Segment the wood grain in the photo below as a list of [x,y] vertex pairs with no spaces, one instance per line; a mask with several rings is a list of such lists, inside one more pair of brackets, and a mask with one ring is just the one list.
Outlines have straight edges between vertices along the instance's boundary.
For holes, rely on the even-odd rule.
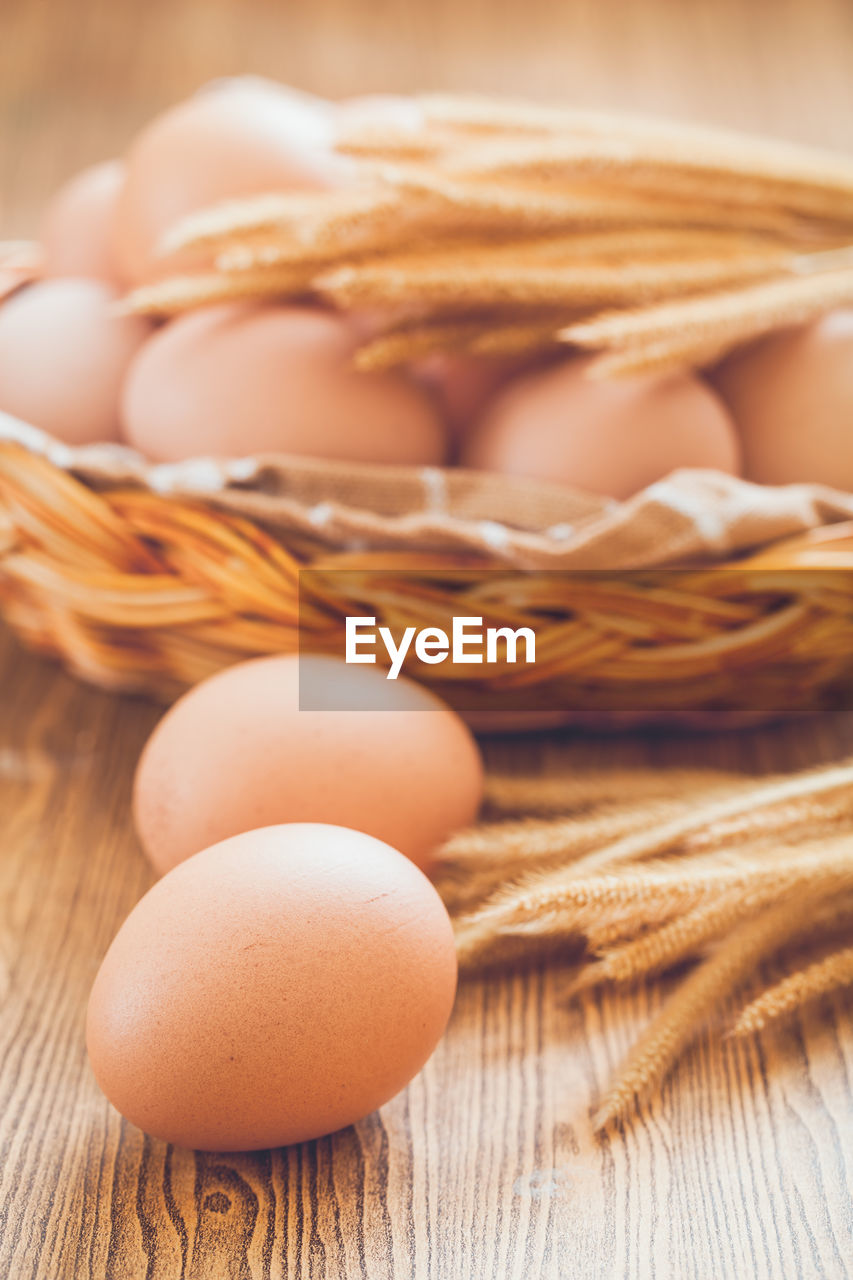
[[[155,1143],[121,1122],[98,1092],[85,1061],[83,1018],[88,988],[113,932],[151,879],[128,825],[129,786],[136,755],[159,712],[150,705],[88,691],[3,638],[0,655],[0,1276],[20,1280],[150,1280],[282,1277],[457,1280],[604,1278],[842,1277],[853,1274],[853,1025],[848,1000],[835,997],[785,1029],[739,1045],[706,1035],[647,1112],[608,1141],[593,1139],[588,1115],[613,1068],[662,996],[660,988],[566,1003],[559,966],[462,987],[448,1035],[426,1069],[403,1095],[358,1126],[315,1144],[247,1156],[197,1155]],[[335,95],[374,89],[475,88],[682,114],[853,148],[853,8],[843,0],[732,0],[496,3],[490,0],[314,0],[311,7],[236,0],[149,0],[145,5],[79,0],[73,6],[0,0],[0,233],[26,233],[49,189],[82,163],[116,152],[136,123],[210,76],[248,69]],[[527,738],[486,744],[494,768],[558,772],[589,765],[707,764],[759,773],[831,760],[853,751],[853,717],[839,717],[736,735]]]
[[[0,811],[4,818],[0,886],[3,1016],[0,1025],[0,1275],[63,1278],[366,1277],[640,1277],[846,1276],[853,1258],[853,1022],[842,998],[828,1002],[785,1031],[745,1044],[727,1044],[711,1032],[684,1062],[662,1096],[619,1136],[599,1141],[591,1134],[589,1111],[627,1045],[662,997],[660,988],[568,1004],[560,992],[567,977],[558,966],[462,987],[449,1032],[430,1063],[405,1094],[357,1126],[318,1143],[254,1155],[210,1156],[169,1148],[124,1124],[100,1095],[86,1064],[82,1022],[89,985],[117,924],[151,880],[126,818],[132,764],[159,711],[146,703],[94,694],[39,660],[22,656],[8,639],[2,649],[3,722],[0,731]],[[536,738],[524,744],[497,739],[486,745],[492,766],[564,771],[582,764],[705,763],[757,772],[826,759],[853,749],[853,717],[837,717],[791,728],[707,737]]]

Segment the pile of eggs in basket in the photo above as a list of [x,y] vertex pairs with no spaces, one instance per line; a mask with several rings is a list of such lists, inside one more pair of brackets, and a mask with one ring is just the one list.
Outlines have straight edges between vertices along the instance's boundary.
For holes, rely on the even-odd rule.
[[802,329],[783,332],[737,352],[714,370],[603,381],[586,378],[588,359],[574,354],[544,361],[445,355],[389,372],[356,373],[350,359],[364,332],[365,317],[307,305],[234,303],[203,308],[159,325],[121,313],[116,303],[127,289],[200,263],[158,255],[163,233],[185,214],[227,199],[270,191],[330,189],[352,181],[348,160],[334,150],[341,119],[406,109],[404,100],[372,99],[335,105],[263,80],[239,79],[215,84],[157,117],[132,141],[124,157],[96,165],[75,177],[55,195],[42,221],[44,277],[8,294],[0,308],[0,408],[72,444],[122,440],[153,461],[276,453],[354,462],[424,465],[452,464],[561,483],[622,500],[678,467],[706,467],[769,483],[818,481],[853,490],[853,453],[841,445],[853,406],[853,314],[840,312]]

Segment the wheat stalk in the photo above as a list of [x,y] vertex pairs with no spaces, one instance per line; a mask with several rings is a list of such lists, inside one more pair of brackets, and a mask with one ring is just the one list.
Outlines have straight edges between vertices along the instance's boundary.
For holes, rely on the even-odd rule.
[[803,323],[853,299],[853,264],[838,251],[853,248],[853,161],[833,154],[669,122],[495,100],[429,95],[413,103],[412,118],[398,128],[363,120],[342,133],[338,148],[349,155],[356,182],[339,190],[262,195],[196,212],[169,232],[161,246],[165,255],[188,247],[205,248],[215,261],[215,272],[153,286],[129,298],[130,309],[162,315],[225,299],[294,298],[401,311],[392,331],[368,340],[357,361],[360,368],[385,368],[435,350],[458,349],[493,355],[552,349],[561,342],[600,352],[592,375],[623,376],[712,363],[734,346],[784,325]]
[[646,927],[729,892],[752,892],[762,887],[808,884],[817,875],[843,873],[853,868],[853,851],[847,838],[838,850],[823,849],[810,855],[798,847],[778,851],[773,859],[726,858],[722,855],[692,857],[687,867],[684,859],[586,876],[577,874],[584,859],[501,890],[476,913],[457,922],[457,950],[462,967],[480,964],[496,937],[529,930],[536,931],[544,917],[565,936],[587,935],[593,947],[602,946],[613,926]]
[[[803,913],[816,898],[800,891],[794,898],[783,901],[757,918],[744,923],[682,982],[640,1038],[593,1117],[594,1129],[602,1130],[621,1120],[661,1082],[683,1049],[691,1043],[710,1015],[766,957],[780,949],[803,928]],[[817,900],[830,889],[824,883],[818,892]]]
[[754,779],[708,770],[613,770],[565,778],[512,778],[494,774],[486,785],[491,812],[545,814],[489,824],[454,836],[445,847],[438,884],[453,914],[462,971],[554,955],[578,965],[571,991],[574,995],[601,985],[637,981],[699,959],[641,1039],[595,1118],[600,1127],[623,1117],[658,1084],[713,1011],[721,1006],[764,959],[795,947],[825,950],[817,960],[803,954],[787,977],[747,1003],[734,1023],[733,1036],[749,1035],[825,993],[853,984],[849,926],[853,920],[853,762],[846,761],[797,775]]
[[750,1035],[762,1030],[772,1023],[800,1010],[803,1006],[844,987],[853,985],[853,945],[835,951],[801,970],[792,973],[748,1004],[740,1013],[734,1025],[732,1035],[739,1037]]
[[[811,169],[816,163],[831,172],[840,164],[837,154],[782,141],[752,138],[728,129],[683,123],[669,119],[622,114],[603,110],[472,95],[427,94],[419,99],[426,123],[436,138],[443,137],[446,145],[454,133],[473,134],[597,136],[607,138],[626,136],[639,142],[672,139],[683,142],[688,137],[694,149],[711,147],[715,152],[737,153],[748,170],[754,157],[757,162],[775,157],[778,166]],[[841,160],[849,173],[852,166],[850,160]]]
[[830,889],[844,887],[851,882],[851,868],[844,859],[840,862],[818,855],[809,862],[781,869],[774,861],[768,869],[769,874],[756,878],[745,888],[739,887],[696,907],[659,928],[612,949],[599,960],[587,966],[577,982],[578,990],[589,989],[606,981],[629,983],[656,972],[661,972],[695,956],[711,942],[729,932],[742,921],[750,919],[804,885],[810,890],[825,884]]
[[564,819],[547,821],[531,819],[482,826],[455,834],[442,848],[436,882],[448,907],[458,912],[464,904],[472,911],[475,904],[489,898],[505,883],[533,870],[540,872],[553,866],[563,866],[595,849],[683,810],[683,802],[651,799],[645,806],[601,811],[575,819],[569,824]]
[[769,203],[802,215],[849,222],[853,193],[853,162],[841,157],[826,158],[806,152],[793,153],[768,147],[742,149],[735,146],[697,146],[689,135],[638,139],[623,131],[619,137],[556,136],[526,140],[500,138],[466,149],[448,162],[452,173],[467,177],[525,176],[619,181],[641,189],[694,196],[713,190],[716,198],[750,204]]
[[569,325],[559,332],[561,341],[587,348],[609,348],[611,353],[599,358],[591,372],[602,377],[658,371],[690,363],[707,364],[739,342],[758,337],[780,328],[806,323],[834,307],[853,302],[853,265],[813,275],[771,280],[742,288],[618,313]]
[[455,261],[445,265],[433,260],[403,264],[380,261],[341,267],[319,275],[313,284],[318,294],[339,306],[353,309],[403,305],[415,298],[432,312],[453,313],[477,308],[542,307],[580,308],[655,299],[772,275],[778,268],[778,258],[769,252],[751,256],[605,264],[498,262]]
[[707,804],[695,807],[687,814],[650,831],[629,837],[592,855],[585,861],[583,869],[587,872],[605,866],[646,858],[663,852],[701,829],[711,830],[716,823],[750,815],[777,805],[798,801],[822,801],[836,791],[842,791],[853,786],[853,763],[843,764],[819,769],[789,778],[777,778],[722,798],[709,800]]
[[169,316],[200,307],[226,302],[255,300],[273,295],[290,296],[305,293],[310,285],[311,275],[303,267],[296,266],[289,268],[278,268],[274,271],[258,269],[237,273],[212,272],[170,278],[135,290],[119,304],[119,309],[126,313],[146,315]]

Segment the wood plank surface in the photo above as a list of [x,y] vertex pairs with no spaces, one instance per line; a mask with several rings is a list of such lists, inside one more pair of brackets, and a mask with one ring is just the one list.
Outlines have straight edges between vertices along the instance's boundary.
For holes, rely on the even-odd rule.
[[[90,1077],[83,1041],[84,1003],[97,966],[117,926],[151,880],[127,821],[134,760],[159,711],[147,703],[88,691],[3,636],[0,661],[0,1278],[58,1280],[224,1280],[267,1277],[463,1280],[658,1278],[844,1277],[853,1273],[853,1016],[844,997],[829,1000],[785,1029],[744,1044],[724,1043],[712,1027],[643,1116],[606,1141],[593,1138],[588,1114],[609,1074],[662,997],[662,987],[568,1003],[560,967],[462,986],[449,1032],[426,1069],[401,1096],[359,1125],[315,1144],[247,1156],[195,1155],[145,1138],[113,1113]],[[0,234],[26,234],[35,224],[37,207],[57,181],[83,163],[114,153],[145,116],[209,77],[251,69],[336,96],[370,89],[473,88],[680,114],[853,149],[853,7],[845,0],[645,0],[515,0],[315,0],[310,6],[235,0],[79,0],[74,4],[2,0],[0,15]],[[718,735],[541,736],[485,743],[492,766],[551,773],[598,765],[703,763],[760,773],[832,760],[853,752],[853,717],[838,715],[794,726]]]
[[[2,954],[0,1044],[0,1274],[17,1278],[254,1277],[519,1277],[842,1277],[853,1260],[853,1019],[840,996],[784,1030],[743,1045],[726,1045],[713,1029],[687,1057],[660,1098],[620,1135],[597,1141],[590,1132],[589,1107],[663,993],[660,987],[569,1004],[561,993],[567,977],[558,967],[462,986],[449,1032],[430,1063],[406,1093],[354,1128],[319,1142],[263,1154],[220,1157],[171,1149],[124,1124],[100,1095],[87,1067],[82,1030],[88,988],[114,929],[151,880],[126,818],[133,762],[159,711],[145,702],[94,693],[6,642],[0,674],[3,702],[0,760]],[[520,743],[496,738],[485,745],[491,765],[555,772],[596,765],[705,763],[757,773],[835,758],[853,749],[853,717],[840,715],[793,727],[714,735],[543,736]]]

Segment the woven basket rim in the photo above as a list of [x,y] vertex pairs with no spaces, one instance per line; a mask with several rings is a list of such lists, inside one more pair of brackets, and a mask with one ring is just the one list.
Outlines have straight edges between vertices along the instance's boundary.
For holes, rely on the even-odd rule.
[[[30,424],[0,411],[0,443],[17,447],[98,491],[137,489],[185,502],[197,501],[237,512],[268,526],[280,517],[283,530],[324,541],[328,546],[386,550],[416,549],[481,556],[496,563],[543,568],[577,567],[631,569],[693,563],[723,563],[746,556],[772,558],[773,567],[797,566],[802,548],[812,549],[808,567],[815,567],[821,548],[831,551],[852,537],[846,523],[853,520],[853,495],[818,485],[762,486],[717,472],[683,470],[656,482],[630,500],[620,503],[557,485],[452,468],[341,464],[314,458],[272,455],[226,460],[196,457],[176,464],[154,464],[119,442],[72,447]],[[718,495],[722,504],[734,494],[746,510],[764,494],[790,508],[789,526],[773,536],[703,555],[586,565],[565,563],[566,532],[594,538],[611,524],[629,525],[646,500],[671,500],[688,523],[702,524],[703,510],[689,511],[690,492],[681,493],[679,484],[697,481],[703,502],[712,510]],[[495,518],[491,500],[500,489],[527,497],[545,495],[549,521],[512,523]],[[328,481],[341,478],[367,481],[384,501],[347,503]],[[468,510],[450,515],[446,504],[450,485],[468,489]],[[269,477],[296,479],[303,488],[298,497],[269,491]],[[421,506],[414,512],[399,501],[403,485]],[[790,546],[792,559],[781,558]]]
[[[752,556],[676,566],[598,565],[564,595],[565,575],[544,573],[541,564],[519,578],[512,564],[480,561],[479,567],[499,570],[491,580],[459,581],[459,557],[446,545],[437,551],[410,541],[403,551],[348,549],[343,541],[329,548],[300,534],[295,524],[271,533],[253,515],[219,506],[207,496],[158,493],[125,486],[95,487],[17,442],[0,445],[0,604],[7,619],[33,647],[62,656],[73,670],[103,687],[152,691],[169,696],[243,657],[285,652],[333,650],[343,614],[369,610],[393,627],[406,600],[422,622],[444,624],[448,610],[458,612],[462,600],[494,621],[531,619],[540,641],[535,673],[505,664],[467,692],[468,710],[482,709],[482,692],[505,694],[513,707],[551,708],[562,699],[577,714],[635,711],[642,717],[725,710],[796,708],[825,703],[848,678],[853,589],[853,511],[847,519],[776,542]],[[460,676],[444,672],[448,701],[460,679],[472,683],[467,667]],[[802,568],[841,570],[824,576],[790,571]]]

